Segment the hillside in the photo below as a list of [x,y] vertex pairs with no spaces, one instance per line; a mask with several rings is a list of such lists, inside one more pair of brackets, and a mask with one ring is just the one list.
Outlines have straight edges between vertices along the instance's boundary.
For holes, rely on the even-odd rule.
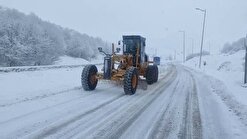
[[96,38],[89,36],[86,34],[82,34],[76,31],[62,27],[46,21],[44,21],[34,14],[33,13],[28,15],[22,13],[14,9],[11,9],[0,7],[0,66],[6,67],[17,66],[49,65],[58,59],[59,56],[67,55],[70,56],[80,58],[87,60],[94,58],[98,55],[97,47],[102,47],[107,49],[107,43],[100,38]]

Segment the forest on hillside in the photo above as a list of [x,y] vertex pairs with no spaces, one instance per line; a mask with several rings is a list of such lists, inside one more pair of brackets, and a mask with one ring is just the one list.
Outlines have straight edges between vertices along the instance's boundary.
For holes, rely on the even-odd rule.
[[223,49],[222,48],[221,53],[225,53],[226,55],[226,53],[233,54],[241,50],[245,50],[245,44],[246,38],[242,38],[238,39],[238,40],[231,43],[228,43],[224,44]]
[[0,7],[0,66],[23,66],[44,65],[48,65],[53,63],[59,56],[66,55],[74,57],[82,58],[88,60],[95,57],[99,54],[97,50],[98,47],[108,48],[108,43],[100,38],[91,37],[86,34],[82,34],[76,31],[62,27],[46,21],[44,21],[34,14],[32,13],[27,15],[16,10]]

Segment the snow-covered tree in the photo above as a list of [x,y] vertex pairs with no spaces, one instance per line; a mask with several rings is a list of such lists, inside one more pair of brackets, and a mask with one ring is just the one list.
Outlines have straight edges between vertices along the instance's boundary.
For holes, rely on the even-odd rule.
[[97,38],[91,37],[85,34],[81,34],[73,30],[63,28],[59,26],[42,20],[33,13],[26,15],[17,11],[17,10],[5,8],[0,7],[0,66],[6,66],[39,65],[46,65],[51,64],[60,56],[66,54],[70,56],[83,58],[88,60],[95,57],[99,54],[96,47],[102,47],[107,48],[108,44],[101,39]]

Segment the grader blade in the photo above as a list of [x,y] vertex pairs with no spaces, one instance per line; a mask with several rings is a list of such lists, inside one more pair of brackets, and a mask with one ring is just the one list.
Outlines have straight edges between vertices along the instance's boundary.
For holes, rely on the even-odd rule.
[[148,85],[145,79],[139,79],[138,82],[138,89],[147,90],[148,86]]

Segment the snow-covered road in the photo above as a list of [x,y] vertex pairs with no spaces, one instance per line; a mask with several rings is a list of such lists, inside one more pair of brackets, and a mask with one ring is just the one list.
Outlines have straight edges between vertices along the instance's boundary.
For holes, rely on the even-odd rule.
[[[0,102],[0,138],[65,138],[103,138],[144,139],[155,138],[159,139],[164,138],[221,138],[228,139],[238,138],[242,139],[247,138],[247,127],[246,123],[247,119],[242,115],[238,115],[226,105],[222,99],[214,91],[211,80],[203,75],[181,65],[167,65],[160,68],[160,74],[159,81],[155,84],[148,86],[148,90],[138,90],[136,94],[131,96],[124,95],[123,89],[119,86],[106,82],[100,82],[95,91],[85,92],[80,86],[80,81],[79,81],[81,69],[77,68],[67,70],[61,69],[56,69],[47,71],[43,71],[16,73],[8,73],[0,74],[0,81],[2,90],[0,94],[2,102]],[[16,82],[11,78],[16,76],[20,78]],[[13,81],[12,86],[9,86],[12,79]],[[38,87],[40,82],[43,87]],[[4,79],[8,80],[5,83]],[[20,87],[17,82],[20,82]]]

